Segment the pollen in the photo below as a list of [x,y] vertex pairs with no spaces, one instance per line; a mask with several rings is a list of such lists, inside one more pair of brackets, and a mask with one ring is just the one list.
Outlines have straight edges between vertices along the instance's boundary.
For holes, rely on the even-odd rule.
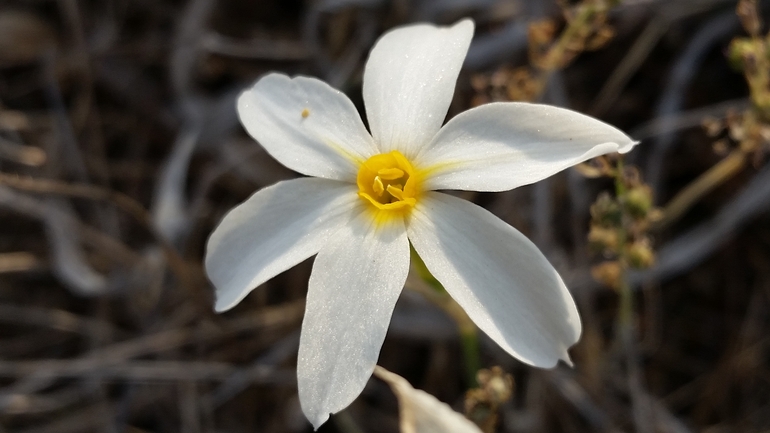
[[301,113],[301,115],[303,119],[306,118],[310,115],[310,113],[309,109],[305,108],[304,108]]
[[419,175],[411,163],[398,150],[387,153],[379,154],[371,157],[362,164],[357,174],[358,195],[381,217],[401,215],[410,210],[416,204],[419,193]]

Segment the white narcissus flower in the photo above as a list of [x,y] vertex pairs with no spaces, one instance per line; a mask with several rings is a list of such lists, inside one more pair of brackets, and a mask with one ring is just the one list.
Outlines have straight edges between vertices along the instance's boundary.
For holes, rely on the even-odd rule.
[[492,103],[468,110],[442,126],[474,30],[473,21],[465,19],[448,28],[424,24],[401,27],[382,36],[371,51],[364,73],[363,95],[371,133],[367,131],[354,105],[345,95],[317,79],[269,73],[238,99],[238,113],[245,128],[272,156],[287,167],[310,177],[284,181],[263,189],[227,214],[208,240],[205,268],[216,289],[216,311],[229,310],[259,285],[317,253],[311,273],[298,357],[298,388],[302,410],[316,428],[359,396],[373,371],[395,306],[408,274],[411,244],[437,279],[482,330],[510,354],[528,364],[552,368],[560,359],[568,361],[567,349],[578,340],[582,329],[575,305],[559,275],[531,241],[482,207],[435,190],[503,191],[539,181],[577,163],[610,152],[631,150],[635,142],[616,128],[576,112],[551,106],[521,103]]

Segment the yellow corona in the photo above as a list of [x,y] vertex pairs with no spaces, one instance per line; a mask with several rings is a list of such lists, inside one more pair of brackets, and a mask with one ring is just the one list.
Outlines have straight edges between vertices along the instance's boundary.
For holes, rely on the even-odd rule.
[[416,203],[419,197],[420,189],[420,177],[418,172],[405,156],[396,150],[391,152],[375,155],[371,157],[362,164],[357,175],[358,194],[371,208],[377,215],[379,219],[406,215]]

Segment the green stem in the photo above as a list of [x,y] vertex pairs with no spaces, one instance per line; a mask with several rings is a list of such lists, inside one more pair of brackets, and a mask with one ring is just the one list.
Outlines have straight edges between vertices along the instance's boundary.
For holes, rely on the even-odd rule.
[[[619,333],[623,334],[629,329],[633,319],[633,295],[627,280],[627,273],[628,261],[625,255],[625,249],[622,247],[620,256],[621,273],[618,290],[620,298],[618,316]],[[623,160],[619,159],[616,166],[615,175],[615,188],[616,196],[620,201],[626,193],[627,189],[624,180],[624,169]],[[619,245],[625,245],[628,239],[628,235],[625,225],[625,215],[624,220],[618,230],[618,237]]]
[[[622,339],[629,337],[633,331],[634,303],[633,294],[627,278],[628,264],[625,248],[621,246],[620,258],[621,274],[619,280],[619,285],[618,290],[619,294],[618,327],[618,336]],[[618,200],[622,200],[627,191],[626,185],[624,181],[624,167],[623,160],[619,159],[616,166],[615,179],[615,187]],[[627,216],[624,215],[621,225],[618,229],[618,237],[619,245],[626,245],[629,236],[626,227],[626,220]]]
[[481,367],[479,341],[477,327],[473,326],[459,326],[462,350],[466,375],[466,380],[469,388],[477,387],[477,373]]
[[616,196],[619,200],[625,193],[626,189],[624,182],[623,183],[624,169],[623,159],[619,158],[617,161],[614,180],[615,180],[615,190]]

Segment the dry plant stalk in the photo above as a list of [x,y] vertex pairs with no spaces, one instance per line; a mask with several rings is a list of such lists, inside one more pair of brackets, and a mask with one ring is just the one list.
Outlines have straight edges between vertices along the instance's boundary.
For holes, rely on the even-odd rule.
[[468,418],[473,421],[486,433],[491,433],[495,431],[499,418],[498,414],[500,406],[511,398],[514,390],[514,382],[513,377],[498,366],[495,366],[490,369],[482,369],[477,372],[477,380],[479,387],[468,390],[465,396],[465,413]]
[[591,227],[588,235],[589,245],[608,259],[592,268],[592,275],[597,281],[620,292],[624,290],[626,272],[630,269],[647,269],[655,263],[655,256],[648,232],[652,223],[658,219],[659,211],[653,207],[652,189],[643,182],[641,174],[637,168],[632,166],[624,166],[621,159],[616,159],[614,164],[608,157],[594,159],[592,165],[584,164],[578,167],[581,173],[589,177],[612,177],[615,181],[615,197],[604,191],[591,207]]
[[98,186],[89,184],[73,184],[52,180],[26,177],[0,172],[0,185],[7,186],[22,191],[39,194],[77,198],[82,198],[90,200],[108,202],[113,204],[131,216],[155,237],[169,265],[170,269],[180,281],[184,287],[194,287],[193,280],[200,281],[200,277],[191,275],[191,269],[175,249],[157,231],[152,224],[148,211],[139,203],[128,195]]
[[716,153],[727,156],[692,182],[675,196],[664,209],[661,220],[656,224],[656,228],[662,228],[677,220],[698,200],[741,171],[749,164],[760,166],[770,143],[770,32],[763,36],[760,32],[763,24],[757,6],[756,0],[741,0],[736,7],[736,12],[749,37],[733,39],[728,50],[728,59],[733,67],[743,72],[749,89],[752,106],[742,112],[730,111],[724,119],[706,118],[703,122],[704,129],[709,136],[715,139],[714,148]]
[[566,25],[560,34],[557,33],[559,24],[551,18],[531,23],[528,28],[529,56],[531,66],[514,68],[510,67],[503,67],[489,75],[477,74],[472,79],[472,86],[476,93],[472,102],[473,106],[494,101],[535,101],[542,95],[551,75],[556,71],[566,68],[581,52],[598,50],[606,45],[614,36],[615,32],[608,22],[608,13],[620,0],[585,0],[574,6],[570,6],[560,1]]
[[653,197],[652,188],[643,182],[641,174],[635,166],[624,166],[622,157],[616,157],[613,162],[605,157],[595,159],[593,168],[584,168],[583,173],[590,176],[606,176],[615,179],[615,196],[604,191],[591,207],[591,228],[588,236],[589,244],[609,259],[590,269],[594,279],[615,290],[619,294],[613,346],[620,351],[625,369],[627,390],[630,402],[630,409],[635,430],[640,433],[652,432],[649,416],[652,409],[644,387],[641,362],[637,345],[638,335],[634,295],[628,279],[630,269],[645,269],[651,267],[656,261],[651,238],[648,234],[651,225],[658,217],[659,211],[653,207]]

